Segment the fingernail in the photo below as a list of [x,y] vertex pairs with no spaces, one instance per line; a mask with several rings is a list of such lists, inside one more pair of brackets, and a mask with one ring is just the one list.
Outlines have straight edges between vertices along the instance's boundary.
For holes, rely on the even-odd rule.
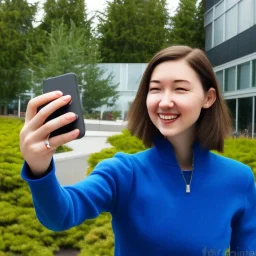
[[62,96],[64,94],[60,91],[56,91],[56,95],[58,96]]
[[70,100],[71,95],[70,97],[70,95],[66,95],[63,97],[63,101],[67,101]]
[[70,106],[72,102],[72,98],[71,101],[70,100],[69,104]]
[[75,117],[75,114],[73,113],[71,113],[67,115],[66,118],[66,119],[71,120]]

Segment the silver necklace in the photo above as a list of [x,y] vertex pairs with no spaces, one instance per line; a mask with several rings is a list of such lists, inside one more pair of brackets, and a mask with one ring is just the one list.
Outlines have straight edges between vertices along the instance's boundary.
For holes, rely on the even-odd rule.
[[193,154],[192,167],[192,171],[189,184],[187,184],[185,177],[182,170],[181,171],[181,172],[183,176],[184,182],[185,180],[186,188],[186,193],[190,193],[191,191],[190,184],[191,186],[192,179],[194,168],[194,156]]

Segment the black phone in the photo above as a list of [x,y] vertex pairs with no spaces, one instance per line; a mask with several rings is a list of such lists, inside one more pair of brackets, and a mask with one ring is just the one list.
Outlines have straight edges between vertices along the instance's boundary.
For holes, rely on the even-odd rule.
[[[71,102],[64,106],[58,109],[53,113],[46,119],[45,123],[55,118],[68,112],[72,112],[78,115],[78,117],[75,121],[57,129],[50,134],[50,137],[52,137],[69,132],[75,129],[79,129],[80,132],[78,137],[75,139],[79,139],[84,137],[86,130],[82,110],[82,105],[80,100],[78,84],[77,80],[77,76],[73,73],[66,74],[43,80],[43,93],[47,93],[53,91],[60,90],[63,94],[63,96],[67,95],[71,95]],[[45,104],[38,109],[38,111],[45,106]]]

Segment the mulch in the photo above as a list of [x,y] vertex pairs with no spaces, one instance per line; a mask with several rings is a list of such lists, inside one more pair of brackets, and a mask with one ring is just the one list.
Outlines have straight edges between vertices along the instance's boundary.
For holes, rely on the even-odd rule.
[[53,255],[58,256],[77,256],[79,252],[79,250],[75,249],[59,249],[61,250]]

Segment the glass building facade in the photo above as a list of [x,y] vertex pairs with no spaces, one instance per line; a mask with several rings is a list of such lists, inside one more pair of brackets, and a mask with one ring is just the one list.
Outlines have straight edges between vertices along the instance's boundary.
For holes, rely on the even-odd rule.
[[[205,14],[205,21],[204,21],[206,37],[205,49],[211,57],[218,52],[220,61],[214,68],[221,91],[229,109],[232,117],[234,129],[234,134],[241,136],[256,138],[256,73],[256,51],[253,47],[241,56],[240,52],[246,52],[245,45],[248,41],[248,38],[245,38],[248,33],[256,27],[256,0],[220,0],[210,7]],[[228,60],[222,58],[223,51],[229,51],[229,55],[225,55]],[[249,39],[254,42],[253,36]],[[216,62],[216,57],[213,62]]]
[[[120,96],[112,110],[122,111],[121,117],[123,120],[125,119],[130,105],[134,99],[138,89],[141,78],[144,72],[147,65],[146,63],[109,63],[105,64],[103,63],[98,65],[105,71],[104,75],[106,78],[109,74],[113,74],[113,81],[115,84],[119,84],[118,89]],[[106,109],[102,107],[100,112],[108,111],[111,109]]]
[[221,0],[215,5],[206,12],[205,15],[204,23],[206,35],[206,39],[205,50],[207,51],[215,47],[228,40],[251,27],[256,24],[256,17],[255,13],[256,9],[256,0]]

